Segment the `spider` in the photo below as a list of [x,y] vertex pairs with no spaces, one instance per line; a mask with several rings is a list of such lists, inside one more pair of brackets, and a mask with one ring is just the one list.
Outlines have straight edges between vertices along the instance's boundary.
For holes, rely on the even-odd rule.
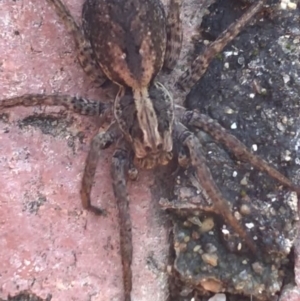
[[[97,214],[103,214],[103,210],[92,205],[90,196],[100,151],[116,143],[116,148],[112,160],[111,174],[113,181],[113,188],[119,212],[120,232],[120,246],[123,270],[124,290],[124,300],[131,301],[132,275],[131,269],[132,251],[131,221],[128,210],[129,198],[126,191],[126,178],[136,179],[137,173],[136,166],[148,169],[168,164],[176,154],[179,164],[184,167],[191,164],[196,170],[197,179],[205,191],[205,195],[215,212],[221,215],[245,242],[249,249],[258,254],[255,243],[244,228],[233,216],[229,205],[214,182],[201,151],[201,145],[190,129],[200,128],[231,150],[238,157],[248,160],[253,166],[267,174],[289,188],[300,193],[300,189],[288,179],[262,159],[250,153],[244,145],[213,120],[197,111],[188,111],[184,108],[174,104],[170,93],[156,78],[161,69],[171,71],[175,66],[181,50],[182,34],[180,14],[182,0],[171,0],[167,17],[160,0],[146,0],[142,1],[132,0],[113,1],[103,0],[86,0],[83,6],[82,21],[84,34],[76,23],[68,10],[60,0],[47,0],[54,8],[74,38],[80,63],[88,75],[101,86],[107,78],[119,86],[119,90],[113,103],[106,103],[65,95],[25,95],[0,101],[0,109],[21,105],[26,106],[42,105],[61,106],[83,115],[98,116],[103,121],[109,120],[114,116],[106,131],[100,130],[92,139],[90,151],[87,157],[80,192],[83,207]],[[238,34],[240,30],[262,7],[265,1],[256,1],[245,14],[204,51],[179,78],[177,84],[187,93],[205,72],[211,60]]]

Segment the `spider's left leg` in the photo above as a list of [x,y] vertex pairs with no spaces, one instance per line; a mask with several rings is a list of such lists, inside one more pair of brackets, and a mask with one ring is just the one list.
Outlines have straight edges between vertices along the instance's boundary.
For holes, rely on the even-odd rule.
[[169,71],[173,70],[176,64],[179,57],[181,51],[182,41],[182,21],[180,17],[180,13],[182,5],[183,0],[170,0],[169,9],[167,20],[167,28],[166,26],[167,34],[167,42],[163,68]]
[[174,132],[179,143],[185,147],[186,147],[190,156],[192,166],[196,169],[196,174],[198,179],[206,194],[203,194],[207,197],[207,202],[212,204],[213,211],[221,215],[224,219],[233,229],[245,242],[252,252],[258,254],[257,248],[255,242],[249,235],[239,222],[233,215],[228,201],[224,199],[221,192],[214,181],[212,177],[211,173],[206,164],[204,155],[202,154],[201,147],[199,140],[195,137],[193,133],[187,130],[187,128],[182,124],[177,121],[174,125]]
[[106,81],[106,77],[97,63],[93,50],[89,41],[85,36],[68,9],[60,0],[48,0],[46,1],[52,4],[57,14],[63,21],[67,30],[72,36],[74,40],[76,48],[78,61],[85,72],[90,78],[95,83],[100,86]]
[[99,116],[104,118],[110,113],[111,109],[111,105],[103,103],[99,101],[90,100],[79,96],[61,95],[51,94],[53,95],[35,94],[26,94],[21,96],[0,100],[0,110],[17,106],[31,107],[34,106],[62,106],[69,110],[82,115],[95,116]]
[[255,3],[234,23],[230,25],[228,29],[221,34],[218,38],[205,49],[203,53],[198,56],[193,62],[189,68],[182,74],[178,80],[178,83],[181,88],[186,91],[189,91],[193,86],[203,75],[206,71],[210,63],[218,53],[220,53],[228,43],[232,41],[239,33],[241,30],[251,19],[263,6],[265,0],[260,0]]
[[268,174],[272,178],[276,180],[283,185],[300,195],[300,187],[296,185],[290,180],[269,164],[264,160],[258,156],[253,154],[248,150],[246,146],[235,137],[229,133],[218,123],[214,120],[203,114],[201,114],[195,111],[186,111],[181,117],[181,121],[188,127],[196,127],[206,132],[213,137],[216,141],[221,143],[227,147],[236,157],[244,161],[248,161],[252,165],[259,170]]
[[112,160],[111,174],[113,182],[113,187],[115,198],[116,198],[119,216],[120,238],[120,247],[122,262],[123,274],[124,294],[124,301],[130,301],[131,299],[130,295],[132,288],[132,272],[131,268],[133,248],[132,247],[132,228],[130,215],[129,208],[129,198],[126,187],[126,177],[128,174],[129,170],[132,166],[130,160],[130,150],[127,143],[122,138],[118,144]]
[[114,120],[110,125],[106,131],[104,132],[101,130],[92,138],[91,147],[86,160],[85,165],[84,173],[82,179],[80,194],[81,194],[81,198],[82,206],[86,209],[95,213],[96,214],[103,214],[103,211],[91,204],[91,200],[90,196],[93,183],[98,161],[100,156],[101,150],[106,149],[119,138],[120,134],[118,125]]

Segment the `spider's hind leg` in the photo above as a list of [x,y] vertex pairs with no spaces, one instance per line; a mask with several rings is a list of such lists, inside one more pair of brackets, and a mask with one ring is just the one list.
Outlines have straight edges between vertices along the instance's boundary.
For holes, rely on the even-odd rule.
[[253,166],[257,169],[268,174],[272,178],[276,180],[283,185],[300,195],[300,187],[296,185],[290,180],[277,170],[264,160],[258,156],[251,153],[243,143],[239,141],[236,137],[232,135],[228,132],[218,123],[214,120],[203,114],[201,114],[195,111],[188,111],[182,115],[181,119],[186,126],[191,127],[196,127],[204,131],[214,138],[217,142],[221,143],[227,147],[236,157],[244,161],[247,161]]
[[183,90],[188,91],[192,88],[197,81],[201,78],[206,71],[210,63],[215,57],[219,53],[223,50],[226,45],[230,42],[239,34],[242,29],[251,19],[263,6],[265,0],[260,0],[255,3],[234,23],[230,25],[228,29],[223,32],[217,39],[217,40],[212,43],[196,58],[188,69],[182,74],[178,80],[178,84]]
[[166,26],[167,33],[167,42],[164,63],[164,70],[171,71],[175,66],[179,57],[181,51],[182,41],[182,21],[180,17],[180,13],[182,5],[182,0],[170,0],[169,9],[167,20],[167,28]]
[[111,174],[113,182],[113,187],[115,198],[116,198],[119,216],[120,234],[120,247],[122,262],[123,271],[124,297],[124,301],[130,301],[131,299],[130,295],[132,288],[132,272],[131,268],[133,248],[132,250],[132,228],[130,215],[129,208],[129,199],[126,187],[126,178],[133,165],[132,164],[130,156],[130,151],[127,143],[122,138],[118,144],[117,148],[113,156],[111,170]]
[[57,14],[63,21],[65,26],[68,31],[73,37],[75,44],[77,52],[77,57],[80,64],[85,72],[91,79],[95,83],[100,86],[106,81],[106,77],[102,71],[95,58],[95,56],[90,43],[83,33],[79,26],[78,26],[70,12],[64,4],[59,0],[46,0],[52,4]]
[[[220,215],[224,218],[224,219],[233,229],[245,242],[252,252],[258,254],[256,245],[253,239],[249,235],[239,222],[233,215],[228,201],[224,199],[221,192],[217,186],[213,179],[210,171],[207,166],[205,162],[205,158],[202,152],[200,143],[193,133],[187,130],[183,124],[177,122],[174,127],[175,135],[177,136],[178,142],[187,148],[191,161],[191,165],[195,168],[196,174],[197,179],[201,185],[203,191],[203,195],[206,199],[207,203],[211,204],[211,210]],[[194,203],[191,208],[194,208]]]

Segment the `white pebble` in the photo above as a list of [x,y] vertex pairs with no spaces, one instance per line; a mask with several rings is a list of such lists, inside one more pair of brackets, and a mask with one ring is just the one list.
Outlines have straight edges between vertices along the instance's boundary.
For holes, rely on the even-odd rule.
[[209,301],[226,301],[226,295],[224,294],[217,294],[215,295],[208,300]]
[[225,235],[227,235],[231,233],[226,229],[222,229],[222,233]]
[[295,10],[297,8],[297,4],[292,2],[289,2],[288,5],[289,8]]
[[281,1],[280,7],[281,5],[281,9],[286,10],[287,8],[287,4],[282,2]]
[[234,123],[231,125],[231,129],[237,129],[237,125],[238,124]]
[[253,151],[257,151],[258,147],[256,144],[253,144],[251,148]]
[[247,223],[245,224],[248,229],[250,229],[254,227],[254,224],[252,223]]

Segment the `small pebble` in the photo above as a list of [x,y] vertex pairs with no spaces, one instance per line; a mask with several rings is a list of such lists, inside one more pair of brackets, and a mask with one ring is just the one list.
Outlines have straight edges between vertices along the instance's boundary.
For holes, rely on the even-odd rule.
[[193,252],[198,252],[201,248],[201,246],[200,245],[197,245],[193,248]]
[[241,214],[237,211],[234,212],[234,216],[237,220],[241,220],[242,217]]
[[207,243],[205,246],[205,251],[208,253],[215,253],[217,250],[216,246],[211,243]]
[[215,295],[209,299],[207,300],[210,301],[226,301],[226,295],[224,294],[217,294]]
[[235,123],[233,123],[230,128],[233,129],[237,129],[237,124]]
[[292,2],[289,2],[288,5],[289,8],[295,10],[297,8],[297,4]]
[[201,227],[200,228],[201,232],[204,233],[211,231],[214,227],[214,222],[212,218],[206,218],[202,223]]
[[190,241],[190,237],[189,236],[185,236],[184,238],[184,242],[186,242],[186,243]]
[[242,244],[240,243],[238,243],[237,249],[239,252],[242,248]]
[[264,270],[264,267],[260,264],[262,263],[256,262],[255,261],[252,265],[252,270],[253,268],[254,272],[260,275],[262,275],[262,274]]
[[283,77],[284,83],[288,83],[290,80],[290,76],[286,74],[284,74]]
[[247,179],[248,178],[244,177],[243,178],[240,182],[241,185],[246,186],[248,185]]
[[252,223],[246,223],[245,225],[248,229],[252,229],[254,226],[254,224]]
[[226,114],[233,114],[234,112],[234,110],[230,108],[226,108],[225,111]]
[[229,235],[230,233],[228,229],[222,229],[222,233],[225,235]]
[[284,132],[285,131],[285,127],[282,123],[278,122],[277,125],[277,129],[282,132]]
[[237,59],[238,63],[238,64],[243,65],[245,64],[245,58],[242,56],[238,57],[238,61]]
[[247,215],[251,214],[251,209],[248,205],[244,204],[242,204],[240,208],[240,213],[243,215]]
[[215,267],[216,266],[218,265],[218,256],[216,254],[212,254],[204,253],[202,256],[202,260],[206,263],[210,265]]
[[259,147],[255,144],[253,144],[251,148],[252,150],[256,152],[258,148]]
[[202,224],[199,218],[200,217],[194,216],[190,217],[188,219],[189,222],[200,227],[201,229],[202,225]]

